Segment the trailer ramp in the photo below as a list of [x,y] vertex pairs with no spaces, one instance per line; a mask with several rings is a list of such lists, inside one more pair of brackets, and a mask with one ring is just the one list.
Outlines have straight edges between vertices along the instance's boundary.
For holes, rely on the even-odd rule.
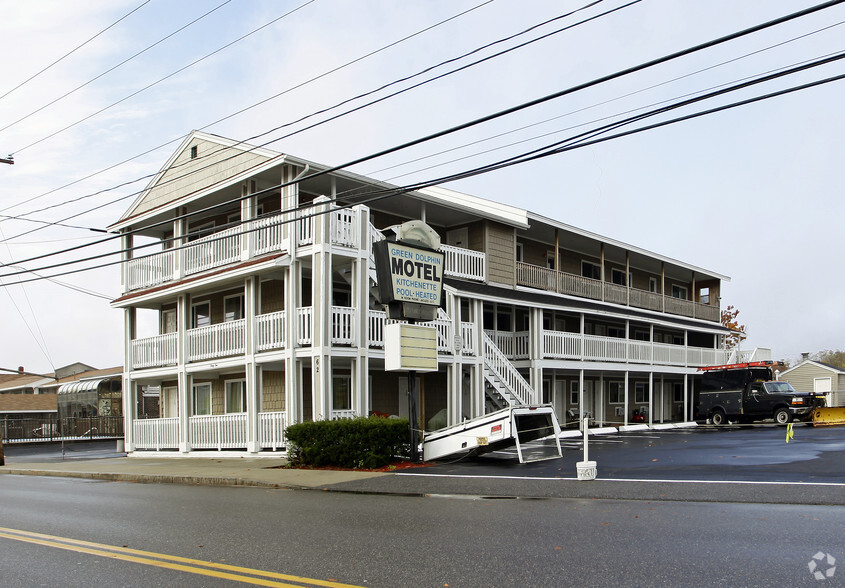
[[[524,463],[563,456],[559,441],[560,429],[553,407],[549,405],[510,407],[468,420],[456,425],[425,434],[423,440],[423,459],[426,461],[458,456],[469,452],[486,453],[515,446],[520,463]],[[542,439],[542,443],[531,443]]]

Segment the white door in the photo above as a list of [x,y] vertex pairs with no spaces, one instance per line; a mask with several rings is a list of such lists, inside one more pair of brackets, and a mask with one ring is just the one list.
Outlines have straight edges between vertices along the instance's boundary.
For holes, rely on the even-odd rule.
[[178,390],[177,387],[165,387],[162,391],[163,400],[162,405],[162,418],[174,418],[179,416]]
[[446,232],[446,239],[447,245],[464,248],[468,248],[468,229],[466,228],[451,230]]
[[825,394],[826,402],[827,406],[834,406],[832,395],[832,377],[826,377],[824,378],[814,378],[814,394]]

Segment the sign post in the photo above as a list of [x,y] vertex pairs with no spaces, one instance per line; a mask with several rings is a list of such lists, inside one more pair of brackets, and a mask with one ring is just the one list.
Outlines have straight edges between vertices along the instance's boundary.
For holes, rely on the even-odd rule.
[[378,281],[380,302],[386,307],[388,319],[407,321],[411,324],[396,323],[385,326],[385,371],[407,371],[409,380],[409,404],[411,439],[411,459],[419,462],[419,442],[417,412],[419,390],[417,384],[417,371],[437,371],[437,333],[435,328],[416,325],[416,321],[431,321],[437,318],[437,309],[441,306],[443,299],[442,281],[445,267],[445,255],[439,251],[440,239],[436,231],[421,221],[410,221],[392,229],[397,238],[374,243],[374,254]]

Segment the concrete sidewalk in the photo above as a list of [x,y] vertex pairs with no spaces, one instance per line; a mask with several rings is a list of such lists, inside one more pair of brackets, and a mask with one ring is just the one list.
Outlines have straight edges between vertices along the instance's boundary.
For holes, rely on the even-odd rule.
[[0,468],[0,474],[66,477],[145,483],[169,483],[228,486],[250,486],[280,488],[320,488],[341,483],[368,479],[388,475],[377,472],[293,469],[281,467],[286,463],[284,458],[252,457],[205,457],[122,457],[95,459],[78,459],[54,462],[28,462],[6,457],[6,465]]

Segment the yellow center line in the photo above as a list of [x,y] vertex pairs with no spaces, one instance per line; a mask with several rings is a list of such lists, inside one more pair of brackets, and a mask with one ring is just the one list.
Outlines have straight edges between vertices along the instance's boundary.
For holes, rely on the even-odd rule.
[[[246,574],[296,582],[307,585],[331,588],[361,588],[352,585],[261,570],[164,554],[49,535],[33,532],[0,527],[0,537],[35,544],[153,566],[265,586],[285,588],[303,588],[299,586],[238,574]],[[194,566],[202,566],[226,571],[219,571]]]

